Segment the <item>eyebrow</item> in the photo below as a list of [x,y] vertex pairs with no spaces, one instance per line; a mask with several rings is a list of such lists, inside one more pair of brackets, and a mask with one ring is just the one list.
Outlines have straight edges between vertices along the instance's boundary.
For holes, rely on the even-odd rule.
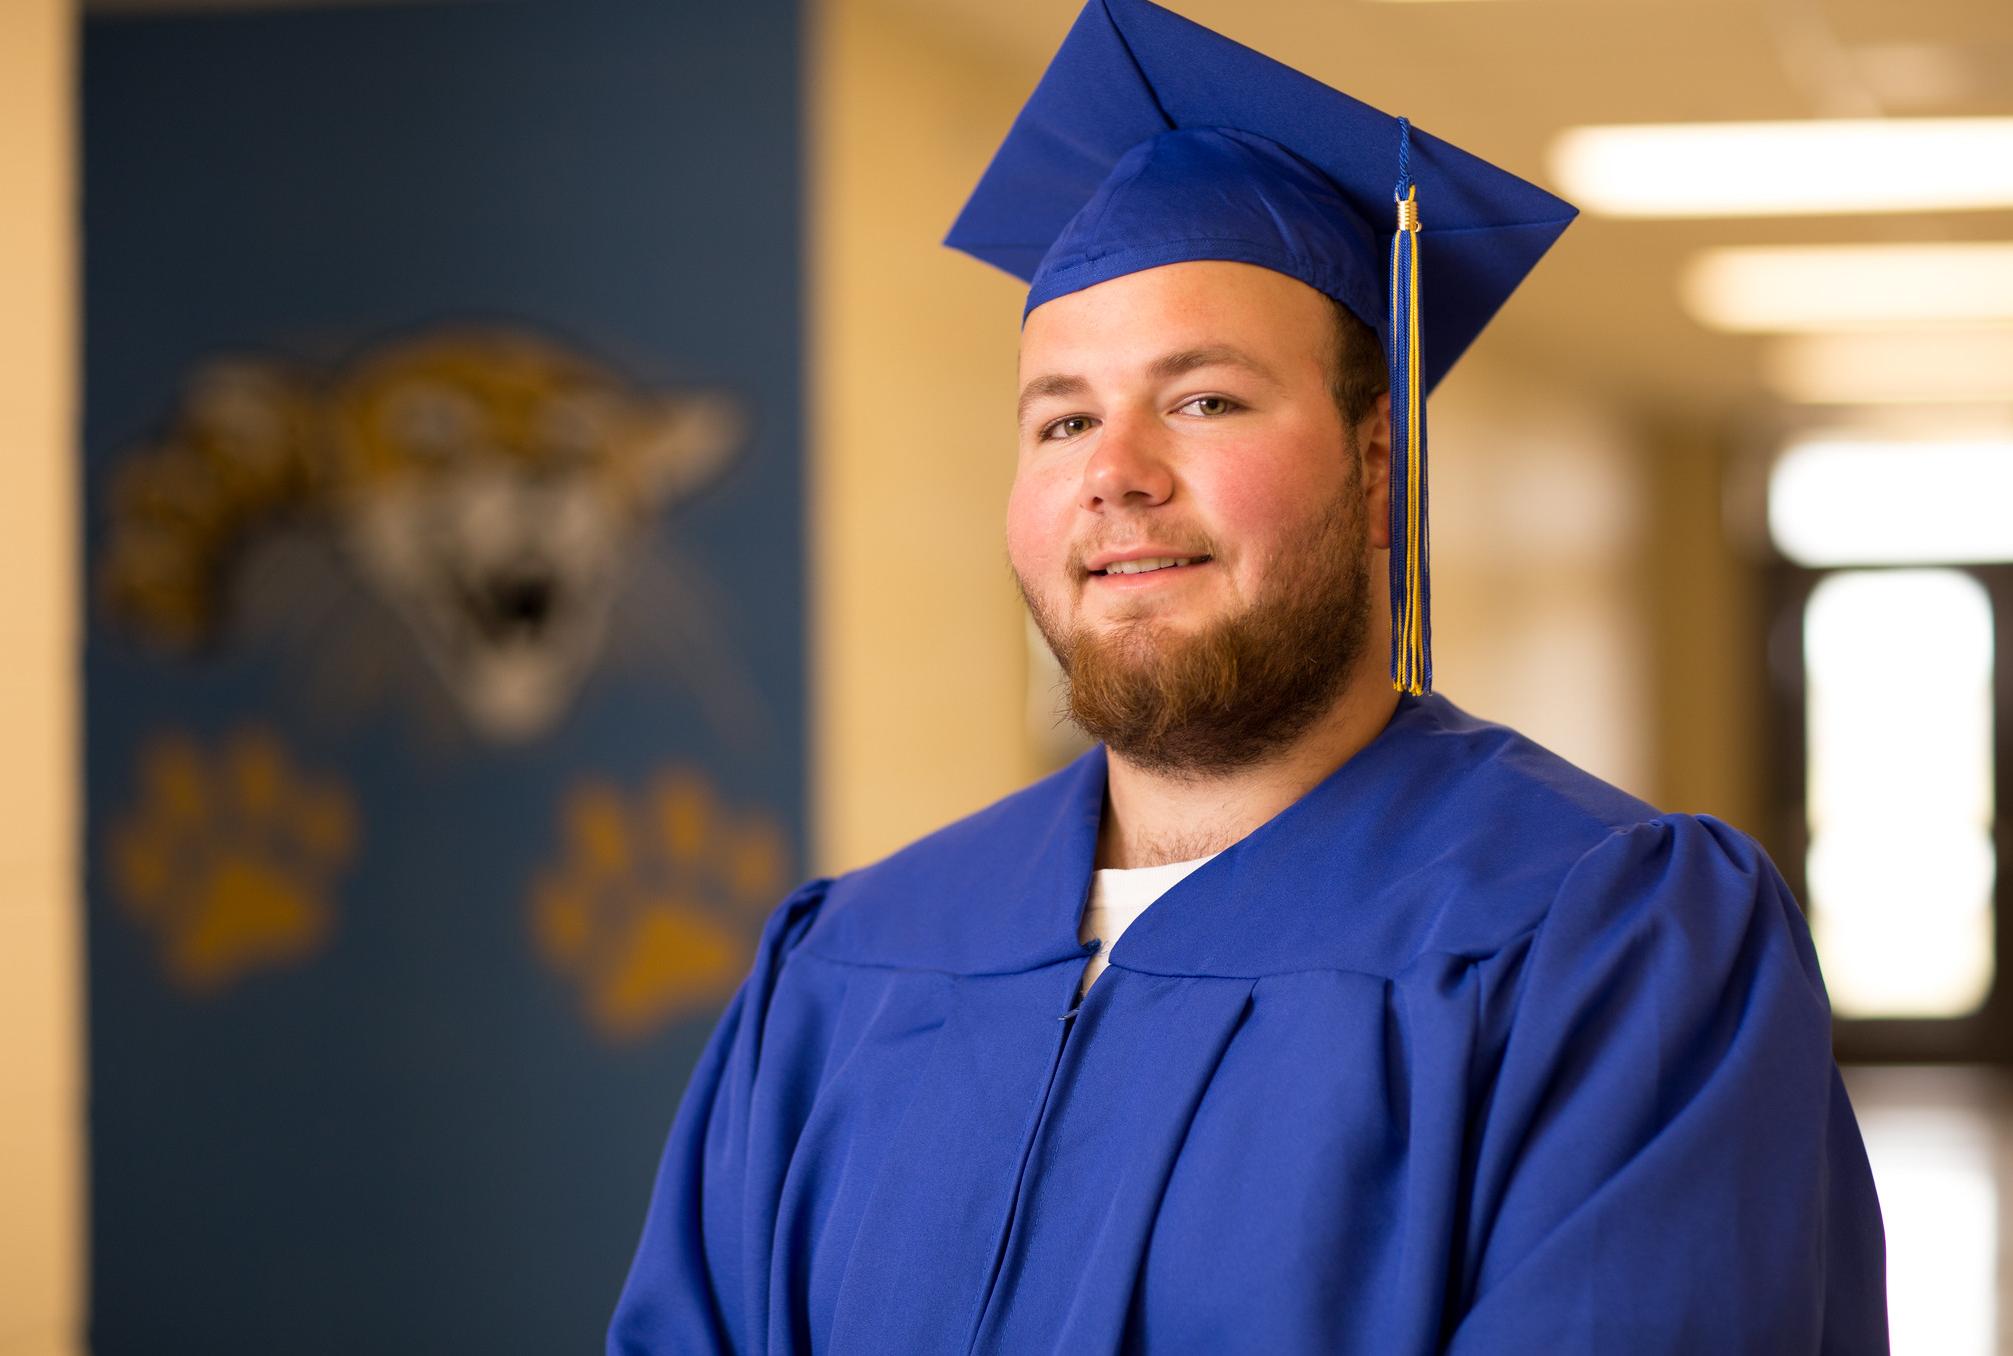
[[1039,400],[1052,397],[1066,397],[1080,395],[1088,390],[1088,382],[1080,376],[1057,374],[1047,374],[1032,380],[1022,389],[1017,406],[1017,422],[1025,424],[1029,408]]
[[1272,369],[1248,353],[1232,346],[1219,344],[1178,351],[1161,356],[1149,368],[1149,374],[1158,379],[1168,379],[1200,368],[1216,366],[1233,366],[1242,368],[1262,379],[1276,385],[1279,381]]
[[[1219,344],[1174,351],[1156,358],[1147,368],[1148,375],[1155,380],[1167,380],[1198,369],[1217,366],[1232,366],[1244,369],[1260,379],[1276,386],[1280,382],[1272,369],[1253,356],[1234,346]],[[1024,424],[1030,407],[1043,398],[1079,396],[1089,389],[1089,382],[1081,376],[1063,374],[1047,374],[1030,380],[1020,393],[1017,409],[1017,421]]]

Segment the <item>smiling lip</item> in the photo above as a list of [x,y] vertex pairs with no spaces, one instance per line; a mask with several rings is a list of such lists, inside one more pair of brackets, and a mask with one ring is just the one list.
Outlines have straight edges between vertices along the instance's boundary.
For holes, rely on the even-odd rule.
[[[1091,575],[1111,577],[1134,577],[1144,572],[1135,567],[1158,563],[1164,567],[1205,563],[1212,558],[1206,552],[1150,545],[1119,552],[1099,553],[1088,558],[1084,566]],[[1113,569],[1120,566],[1131,566],[1136,568],[1124,570]]]

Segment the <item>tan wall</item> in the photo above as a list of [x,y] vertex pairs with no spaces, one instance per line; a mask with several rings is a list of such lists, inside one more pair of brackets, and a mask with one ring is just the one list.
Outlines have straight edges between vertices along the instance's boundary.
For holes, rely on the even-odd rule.
[[1644,452],[1628,419],[1547,372],[1520,369],[1484,337],[1435,394],[1429,411],[1436,688],[1476,715],[1511,724],[1570,760],[1640,796],[1660,795],[1649,681],[1651,632],[1656,620],[1643,595],[1648,479]]
[[77,1350],[80,1330],[82,1234],[82,1064],[80,1044],[80,935],[75,847],[77,792],[77,625],[73,574],[75,324],[73,178],[74,17],[67,0],[10,0],[0,7],[0,351],[0,577],[7,581],[7,606],[0,609],[0,889],[0,1253],[0,1355],[40,1356]]
[[1654,618],[1654,734],[1661,802],[1673,810],[1709,812],[1768,841],[1785,826],[1770,821],[1766,795],[1763,736],[1766,671],[1758,568],[1729,542],[1726,504],[1729,455],[1723,440],[1705,429],[1665,424],[1653,432],[1651,512],[1646,553],[1649,569],[1646,600]]
[[1019,614],[1000,531],[1014,460],[1012,413],[1021,286],[939,243],[1025,92],[990,61],[866,0],[831,0],[816,9],[809,98],[812,178],[811,469],[814,862],[823,870],[859,865],[1014,788],[1034,771],[1022,723],[1026,663]]

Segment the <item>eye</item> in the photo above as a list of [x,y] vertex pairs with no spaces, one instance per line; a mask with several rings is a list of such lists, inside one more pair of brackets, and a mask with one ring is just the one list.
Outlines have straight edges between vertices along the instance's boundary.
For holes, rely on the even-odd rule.
[[1212,418],[1227,414],[1240,407],[1236,401],[1221,395],[1203,395],[1191,399],[1177,407],[1177,413],[1188,412],[1201,417]]
[[1038,436],[1042,440],[1065,440],[1076,437],[1089,430],[1096,421],[1089,416],[1081,415],[1071,415],[1056,420],[1043,427]]

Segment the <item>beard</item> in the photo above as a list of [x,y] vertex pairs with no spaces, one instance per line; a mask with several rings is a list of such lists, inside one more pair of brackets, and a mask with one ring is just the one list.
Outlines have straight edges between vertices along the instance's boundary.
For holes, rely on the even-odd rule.
[[1372,608],[1358,460],[1342,491],[1305,531],[1284,545],[1259,597],[1244,609],[1187,633],[1147,613],[1126,617],[1105,629],[1065,628],[1038,603],[1016,571],[1023,599],[1063,671],[1067,716],[1094,739],[1146,771],[1204,778],[1259,764],[1288,747],[1331,707],[1363,655]]

